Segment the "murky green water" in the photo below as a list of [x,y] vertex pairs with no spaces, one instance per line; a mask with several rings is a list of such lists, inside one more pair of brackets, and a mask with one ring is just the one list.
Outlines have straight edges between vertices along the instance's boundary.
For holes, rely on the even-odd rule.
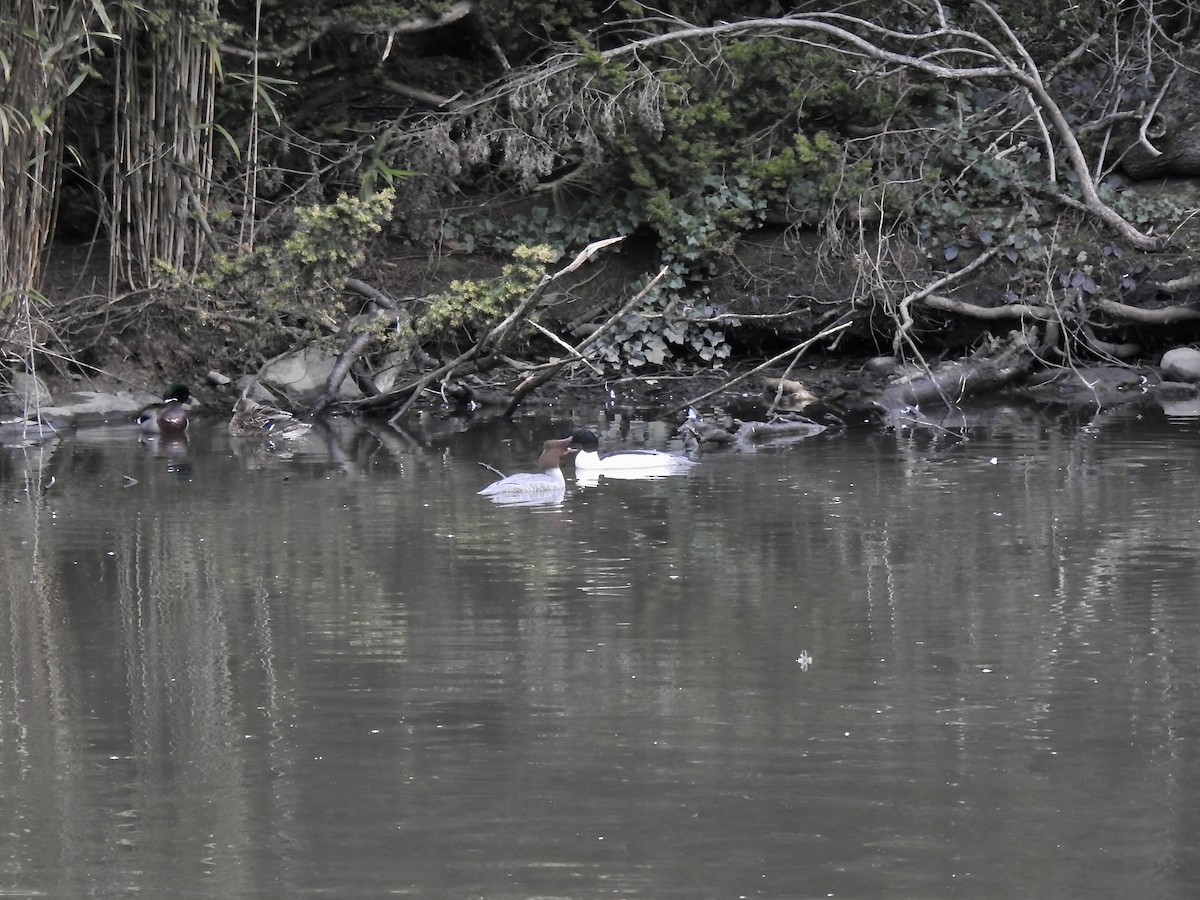
[[[86,430],[52,448],[0,451],[0,894],[25,897],[280,898],[284,897],[675,898],[1192,898],[1200,894],[1200,429],[1194,420],[1114,418],[1060,425],[1001,410],[968,441],[875,433],[823,436],[789,448],[710,455],[686,478],[573,484],[560,505],[500,508],[474,493],[492,478],[479,461],[510,471],[529,466],[542,439],[567,432],[567,423],[534,420],[420,441],[380,429],[317,434],[289,456],[230,439],[220,423],[196,426],[187,447],[143,447],[132,430]],[[666,447],[666,427],[633,423],[629,440]]]

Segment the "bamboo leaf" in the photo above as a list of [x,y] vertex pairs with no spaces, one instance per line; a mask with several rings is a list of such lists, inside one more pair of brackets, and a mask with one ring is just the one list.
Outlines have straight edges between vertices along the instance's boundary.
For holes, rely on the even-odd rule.
[[77,75],[67,87],[64,96],[71,96],[87,78],[87,72],[85,71]]
[[277,125],[282,123],[283,119],[276,105],[262,84],[256,84],[256,91],[261,101],[265,104],[274,120]]
[[116,29],[104,5],[103,0],[91,0],[92,9],[100,19],[108,33],[114,33]]
[[223,137],[232,150],[237,161],[241,163],[241,153],[240,148],[230,132],[223,126],[217,123],[212,123],[206,126],[211,128]]

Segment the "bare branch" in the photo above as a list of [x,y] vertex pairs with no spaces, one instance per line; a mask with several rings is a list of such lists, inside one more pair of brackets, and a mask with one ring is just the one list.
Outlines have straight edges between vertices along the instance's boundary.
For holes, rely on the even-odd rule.
[[991,247],[970,263],[957,271],[946,275],[908,295],[898,304],[896,315],[898,329],[893,341],[897,350],[903,341],[909,338],[914,323],[911,312],[912,304],[961,279],[983,266],[1000,252],[1000,247]]
[[1152,157],[1162,156],[1162,151],[1158,150],[1150,141],[1147,132],[1150,125],[1170,85],[1178,71],[1177,67],[1166,77],[1159,92],[1140,123],[1138,131],[1138,141]]
[[492,350],[500,350],[514,327],[526,318],[535,305],[542,297],[547,287],[562,276],[574,271],[591,259],[601,250],[621,241],[625,237],[616,237],[593,242],[577,255],[572,262],[554,274],[546,274],[502,321],[480,337],[474,345],[449,362],[427,373],[415,382],[369,400],[369,406],[378,406],[388,401],[407,394],[407,398],[388,422],[394,423],[403,417],[416,401],[422,391],[437,380],[448,377],[466,363]]
[[1020,319],[1029,318],[1044,321],[1052,319],[1056,313],[1050,308],[1021,303],[1007,304],[995,307],[984,307],[940,295],[932,294],[923,299],[923,305],[936,309],[981,320],[997,321],[1008,319]]
[[1188,306],[1178,306],[1149,309],[1140,308],[1102,298],[1094,301],[1097,308],[1112,315],[1134,322],[1159,325],[1200,320],[1200,311]]
[[[670,271],[670,266],[664,266],[648,283],[605,322],[572,349],[574,356],[582,359],[584,349],[597,341],[602,335],[636,307]],[[524,397],[533,390],[550,379],[567,361],[556,362],[523,379],[514,392],[511,400],[505,411],[505,415],[511,415]]]
[[674,408],[676,410],[683,410],[715,395],[780,362],[790,356],[797,358],[818,341],[828,338],[850,327],[854,323],[846,321],[835,325],[827,327],[817,334],[801,343],[769,359],[756,367],[725,382],[718,388],[693,398]]

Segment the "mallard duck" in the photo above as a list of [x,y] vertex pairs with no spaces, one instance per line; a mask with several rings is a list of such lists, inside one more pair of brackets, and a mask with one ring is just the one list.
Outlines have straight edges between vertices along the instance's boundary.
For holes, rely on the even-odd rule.
[[275,439],[289,439],[301,437],[313,426],[309,423],[302,422],[290,413],[256,401],[247,396],[242,396],[235,404],[233,416],[230,422],[230,433],[235,436],[246,436],[265,437]]
[[182,434],[188,429],[189,421],[186,405],[191,400],[190,389],[185,384],[173,383],[166,388],[162,401],[147,406],[139,413],[136,419],[144,434]]

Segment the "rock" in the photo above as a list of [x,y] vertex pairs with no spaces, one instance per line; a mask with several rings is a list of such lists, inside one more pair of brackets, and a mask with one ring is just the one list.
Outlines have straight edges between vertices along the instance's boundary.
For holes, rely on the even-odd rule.
[[1200,351],[1192,348],[1183,347],[1170,350],[1163,355],[1160,366],[1164,380],[1191,383],[1200,382]]
[[[269,388],[276,388],[297,402],[306,403],[314,401],[320,394],[336,362],[336,355],[311,347],[298,352],[285,354],[266,363],[257,374],[257,379]],[[348,378],[341,383],[339,395],[344,398],[360,398],[362,394],[352,380]]]
[[1193,419],[1200,418],[1200,397],[1194,397],[1190,399],[1176,399],[1160,398],[1160,404],[1165,415],[1171,418],[1182,418]]
[[261,384],[256,375],[244,375],[236,381],[236,391],[239,396],[246,396],[255,401],[273,406],[278,406],[281,399]]
[[400,384],[411,382],[414,377],[414,361],[412,353],[394,351],[386,354],[372,376],[377,389],[381,392],[385,392]]
[[35,375],[24,373],[14,373],[9,376],[9,385],[7,389],[0,391],[0,412],[20,416],[32,415],[42,408],[50,406],[53,402],[51,393],[42,381]]
[[898,371],[901,367],[900,361],[894,356],[878,356],[870,359],[866,362],[865,367],[868,372],[879,375],[891,375]]
[[63,396],[55,405],[40,410],[42,420],[58,427],[86,423],[113,422],[132,422],[137,413],[161,398],[145,393],[120,392],[113,394],[90,391],[78,391]]
[[225,387],[231,384],[232,379],[222,373],[212,370],[207,373],[206,380],[211,386],[218,387]]

